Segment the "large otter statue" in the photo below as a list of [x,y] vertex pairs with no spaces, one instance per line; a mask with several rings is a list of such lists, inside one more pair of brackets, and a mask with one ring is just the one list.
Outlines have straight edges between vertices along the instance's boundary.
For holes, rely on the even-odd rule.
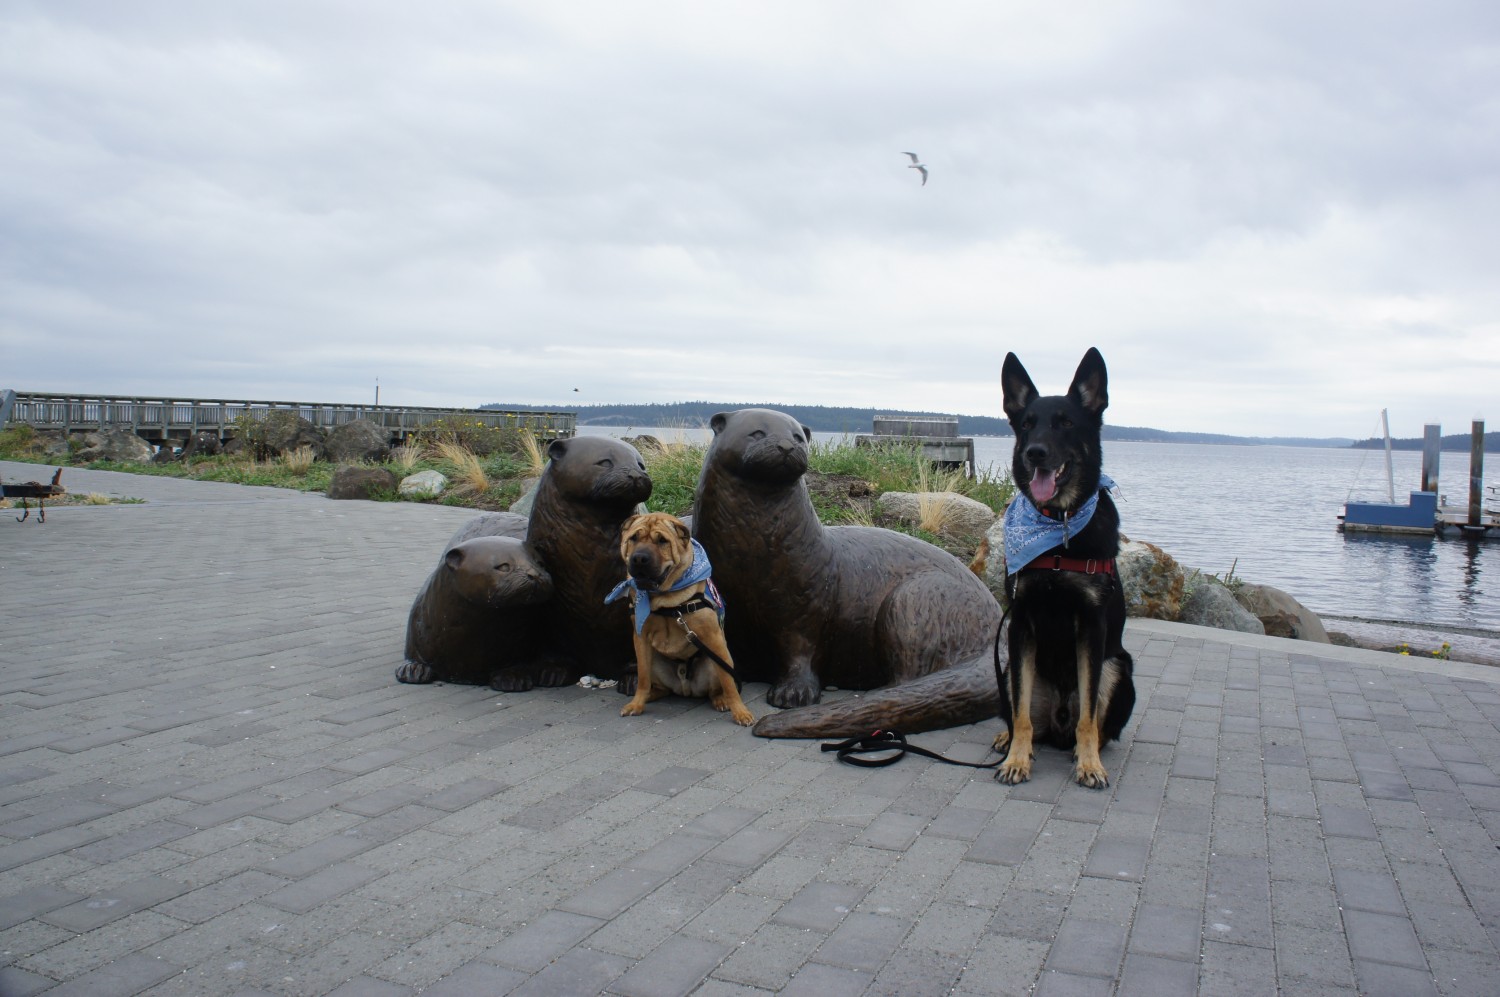
[[437,565],[420,590],[409,612],[404,663],[395,670],[398,682],[420,684],[439,680],[513,688],[520,684],[529,689],[539,665],[539,632],[533,622],[537,605],[552,596],[552,578],[540,567],[522,540],[507,536],[483,535],[465,538],[462,529],[447,545]]
[[543,684],[568,684],[589,673],[628,681],[628,691],[633,691],[635,668],[632,622],[625,602],[605,603],[605,599],[625,575],[619,552],[621,526],[650,495],[652,484],[640,455],[631,445],[610,437],[586,436],[554,441],[548,449],[549,462],[538,483],[528,522],[527,543],[553,580],[554,595],[536,614],[546,645],[564,665],[554,665]]
[[[766,408],[716,414],[693,511],[693,533],[715,561],[715,580],[726,603],[726,631],[734,659],[746,679],[771,682],[767,702],[789,710],[762,718],[752,730],[764,737],[810,737],[867,733],[880,727],[910,733],[974,722],[997,715],[998,699],[992,654],[1002,611],[984,584],[953,556],[912,536],[874,527],[824,527],[817,518],[804,479],[812,434],[789,415]],[[815,707],[824,686],[864,690],[890,686],[875,694]]]

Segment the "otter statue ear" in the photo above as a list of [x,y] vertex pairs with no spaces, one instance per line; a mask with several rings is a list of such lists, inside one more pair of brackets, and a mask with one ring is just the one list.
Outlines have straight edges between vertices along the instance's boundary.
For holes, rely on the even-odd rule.
[[547,449],[547,454],[550,459],[559,460],[565,452],[569,441],[565,439],[559,439],[552,442]]
[[448,550],[445,556],[446,566],[451,570],[457,570],[462,564],[464,560],[464,551],[457,548]]
[[801,425],[801,429],[805,439],[805,442],[811,444],[813,440],[813,434],[811,429],[806,425]]
[[715,435],[721,434],[727,423],[729,413],[720,412],[711,417],[710,422],[710,426]]

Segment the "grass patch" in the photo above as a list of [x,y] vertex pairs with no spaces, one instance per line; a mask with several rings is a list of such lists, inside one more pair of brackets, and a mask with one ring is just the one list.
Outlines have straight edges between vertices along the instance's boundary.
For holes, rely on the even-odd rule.
[[[993,477],[988,469],[972,480],[960,471],[935,469],[915,445],[858,446],[847,440],[810,446],[808,484],[819,520],[831,525],[873,525],[872,502],[882,491],[927,493],[950,491],[979,501],[1001,513],[1015,491],[1007,476]],[[422,470],[438,470],[454,483],[437,502],[485,510],[505,510],[520,497],[526,481],[539,475],[546,464],[545,450],[531,432],[511,430],[496,434],[469,426],[451,426],[408,445],[394,448],[384,466],[400,479]],[[195,457],[161,464],[96,461],[85,465],[91,469],[326,492],[335,466],[315,457],[309,446],[289,454],[257,459],[252,452]],[[642,448],[642,457],[654,484],[647,508],[680,516],[689,515],[708,446],[680,437]],[[40,464],[36,436],[28,425],[0,431],[0,458]],[[944,529],[946,501],[934,498],[916,527],[895,527],[934,543]]]

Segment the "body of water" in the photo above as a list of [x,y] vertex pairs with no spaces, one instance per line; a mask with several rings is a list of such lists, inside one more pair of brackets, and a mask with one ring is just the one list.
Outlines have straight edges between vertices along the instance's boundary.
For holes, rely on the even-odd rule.
[[[1317,448],[1109,442],[1104,445],[1105,469],[1120,487],[1116,498],[1125,535],[1163,548],[1185,566],[1223,577],[1233,568],[1236,577],[1281,588],[1318,613],[1500,632],[1500,539],[1488,541],[1344,534],[1336,526],[1345,501],[1386,501],[1384,452]],[[1440,459],[1440,491],[1452,505],[1467,504],[1469,454],[1445,452]],[[647,434],[666,440],[707,441],[708,430],[585,426],[579,433],[621,436]],[[1421,453],[1396,451],[1392,458],[1397,503],[1420,484]],[[1013,440],[999,437],[975,437],[976,463],[1008,472]],[[1485,480],[1500,481],[1500,455],[1486,455],[1493,464]],[[815,433],[820,443],[845,439],[842,433]]]

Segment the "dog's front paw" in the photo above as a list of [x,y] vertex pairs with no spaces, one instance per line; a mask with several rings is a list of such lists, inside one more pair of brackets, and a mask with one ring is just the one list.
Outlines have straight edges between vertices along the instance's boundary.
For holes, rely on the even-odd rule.
[[994,752],[1003,756],[1008,752],[1011,736],[1010,730],[1003,730],[995,736],[992,747]]
[[409,684],[425,684],[433,682],[436,676],[434,669],[425,664],[412,661],[407,661],[395,669],[395,676],[399,682]]
[[1081,786],[1094,789],[1103,789],[1109,787],[1109,779],[1106,771],[1099,763],[1087,764],[1081,761],[1076,764],[1074,772],[1075,781]]
[[645,702],[632,697],[632,700],[623,706],[620,711],[620,716],[636,716],[644,714]]
[[995,776],[997,780],[1010,785],[1015,785],[1029,780],[1032,759],[1029,753],[1015,753],[1004,761],[997,770]]

